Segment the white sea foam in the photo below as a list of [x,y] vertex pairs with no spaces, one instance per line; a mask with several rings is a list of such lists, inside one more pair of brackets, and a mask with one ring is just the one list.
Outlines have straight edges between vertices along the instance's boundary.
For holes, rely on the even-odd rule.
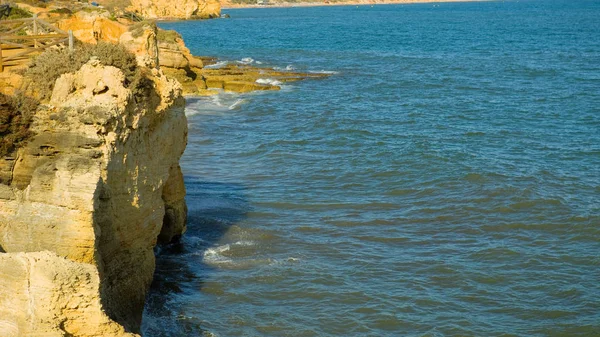
[[246,65],[251,64],[255,62],[255,60],[249,57],[245,57],[247,58],[242,58],[242,59],[235,62],[239,63],[244,64]]
[[219,61],[214,64],[204,66],[205,69],[218,69],[225,66],[230,62],[226,61]]
[[280,85],[283,83],[279,81],[274,79],[264,78],[260,78],[256,80],[256,83],[261,84],[276,85]]
[[[214,247],[207,249],[202,253],[196,253],[192,255],[202,255],[202,261],[207,264],[220,268],[229,269],[245,269],[263,266],[272,266],[282,264],[295,263],[301,260],[297,258],[291,257],[279,260],[267,257],[262,257],[254,256],[254,254],[246,255],[244,247],[255,246],[256,242],[249,240],[241,240],[239,241]],[[240,256],[240,252],[243,254]]]
[[203,254],[203,261],[208,264],[216,264],[231,263],[232,260],[222,255],[222,253],[229,251],[231,247],[228,243],[224,245],[219,246],[212,248],[206,249]]
[[256,244],[254,241],[248,240],[241,240],[232,244],[232,245],[237,246],[252,246]]
[[243,99],[237,99],[234,103],[228,106],[228,110],[232,110],[239,109],[242,104],[247,102],[247,100]]
[[234,93],[229,93],[219,90],[219,94],[206,97],[197,97],[188,99],[188,102],[186,106],[186,116],[201,115],[224,115],[229,111],[239,109],[244,104],[248,102],[248,99],[240,98],[240,94]]
[[225,256],[222,254],[229,251],[234,247],[239,246],[246,247],[255,245],[255,242],[248,240],[241,240],[230,244],[226,244],[206,249],[202,254],[204,262],[210,264],[239,264],[243,261],[235,262],[232,259]]
[[286,67],[274,67],[273,69],[281,71],[292,71],[296,69],[295,67],[291,65],[287,65]]

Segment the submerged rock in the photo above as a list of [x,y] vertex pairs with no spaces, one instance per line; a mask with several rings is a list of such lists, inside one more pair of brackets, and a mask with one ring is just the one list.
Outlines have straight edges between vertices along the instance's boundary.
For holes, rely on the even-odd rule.
[[[307,73],[287,71],[281,71],[270,68],[239,64],[228,64],[216,69],[204,67],[200,68],[192,67],[186,70],[170,70],[163,67],[167,75],[173,77],[183,84],[184,95],[198,95],[215,94],[209,89],[219,89],[227,91],[242,93],[253,91],[274,90],[280,90],[280,85],[284,83],[298,81],[311,78],[324,78],[330,76],[329,74],[313,73]],[[203,59],[211,60],[208,57]]]

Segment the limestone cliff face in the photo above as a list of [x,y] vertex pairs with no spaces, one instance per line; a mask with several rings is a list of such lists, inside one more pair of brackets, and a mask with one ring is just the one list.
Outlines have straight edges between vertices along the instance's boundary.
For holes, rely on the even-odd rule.
[[160,18],[176,18],[183,19],[198,18],[202,19],[215,18],[220,17],[221,7],[219,0],[180,0],[176,1],[158,0],[131,0],[131,10],[138,13],[144,17],[153,19]]
[[123,327],[112,320],[103,312],[98,291],[100,281],[98,272],[93,265],[71,261],[50,252],[40,252],[0,254],[0,315],[0,333],[5,337],[39,336],[52,337],[75,336],[136,336],[125,332]]
[[164,41],[158,40],[158,48],[160,57],[159,58],[160,66],[165,67],[179,69],[184,69],[192,67],[202,68],[203,64],[201,60],[193,56],[181,37],[177,37],[172,41]]
[[187,142],[187,123],[179,83],[166,78],[158,69],[148,70],[151,84],[143,95],[135,95],[123,85],[124,76],[120,69],[101,65],[93,59],[74,74],[67,74],[58,79],[50,103],[41,106],[36,115],[32,129],[36,134],[27,145],[11,156],[0,159],[0,336],[126,336],[139,331],[145,296],[155,270],[153,248],[158,240],[168,241],[185,231],[186,206],[183,179],[178,162]]

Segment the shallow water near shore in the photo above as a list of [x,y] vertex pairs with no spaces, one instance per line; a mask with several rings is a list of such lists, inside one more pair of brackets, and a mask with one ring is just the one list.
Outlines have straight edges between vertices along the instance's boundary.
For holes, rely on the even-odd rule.
[[600,336],[600,38],[600,3],[596,1],[523,1],[379,6],[227,10],[232,19],[160,24],[181,33],[193,54],[218,56],[222,59],[306,71],[331,71],[331,78],[285,84],[282,91],[242,95],[229,94],[188,100],[189,144],[182,160],[188,195],[189,216],[188,231],[180,244],[164,247],[158,252],[156,277],[144,316],[145,336]]

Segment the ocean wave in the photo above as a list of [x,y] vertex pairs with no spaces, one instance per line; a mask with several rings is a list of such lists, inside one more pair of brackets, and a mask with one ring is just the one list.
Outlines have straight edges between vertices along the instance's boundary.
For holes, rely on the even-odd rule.
[[235,110],[240,108],[242,104],[246,103],[248,101],[245,99],[237,99],[234,103],[228,106],[228,110]]
[[279,81],[274,79],[264,78],[260,78],[256,80],[256,83],[261,84],[276,85],[280,85],[283,83]]
[[227,61],[219,61],[213,64],[204,66],[205,69],[218,69],[223,67],[229,64],[229,62]]
[[246,57],[239,60],[235,62],[242,64],[247,65],[251,64],[255,62],[255,60],[249,57]]
[[233,263],[234,261],[224,253],[230,252],[232,248],[239,247],[245,247],[254,246],[255,242],[248,240],[241,240],[236,242],[222,245],[211,248],[206,249],[202,254],[204,262],[210,264],[216,264]]
[[287,65],[286,67],[276,67],[272,68],[275,70],[282,71],[292,71],[296,69],[295,67],[291,65]]
[[229,263],[233,261],[221,254],[225,252],[229,251],[231,247],[228,243],[225,245],[219,246],[212,248],[206,249],[202,254],[204,262],[208,264],[216,264]]
[[279,259],[269,257],[255,256],[256,251],[252,248],[256,246],[256,242],[249,240],[241,240],[235,242],[221,245],[207,249],[202,252],[198,252],[193,254],[202,256],[202,261],[206,264],[216,267],[226,269],[248,269],[257,267],[286,265],[298,263],[302,260],[297,257],[287,257]]
[[222,91],[215,95],[207,97],[189,98],[185,110],[186,116],[203,115],[221,115],[229,111],[238,109],[244,104],[248,102],[248,99],[240,98],[240,94],[234,93],[227,93]]

